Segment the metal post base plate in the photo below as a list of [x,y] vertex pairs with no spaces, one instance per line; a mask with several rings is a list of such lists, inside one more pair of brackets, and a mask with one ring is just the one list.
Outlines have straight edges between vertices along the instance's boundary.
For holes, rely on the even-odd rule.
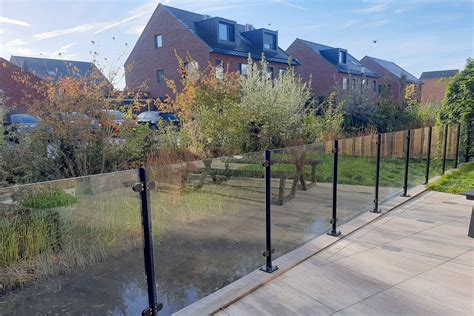
[[272,273],[278,270],[280,268],[277,266],[273,266],[269,267],[266,265],[262,267],[258,270],[260,270],[267,273]]
[[369,212],[374,213],[378,213],[376,214],[381,213],[381,210],[380,209],[376,210],[378,209],[374,209]]
[[331,231],[326,234],[328,235],[336,237],[341,235],[341,232],[339,231]]
[[399,196],[404,197],[412,197],[408,194],[402,194]]

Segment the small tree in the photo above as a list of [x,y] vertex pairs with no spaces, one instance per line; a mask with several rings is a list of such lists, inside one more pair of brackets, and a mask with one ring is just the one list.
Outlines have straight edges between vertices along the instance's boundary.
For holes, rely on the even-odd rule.
[[[244,123],[245,117],[239,104],[241,85],[240,77],[236,73],[222,72],[220,76],[216,76],[216,68],[210,65],[205,70],[199,70],[195,61],[188,55],[185,60],[177,56],[179,67],[178,71],[181,76],[181,90],[177,89],[177,84],[171,80],[167,80],[167,84],[175,96],[174,99],[170,98],[164,103],[157,106],[173,112],[177,114],[181,121],[189,143],[189,149],[203,158],[235,153],[241,150],[245,137]],[[187,65],[195,65],[190,67]]]
[[452,80],[448,83],[445,98],[442,103],[439,118],[442,123],[459,122],[474,118],[474,59],[469,58],[463,71],[455,75]]
[[320,105],[318,114],[313,114],[307,115],[304,119],[304,124],[305,138],[307,142],[322,141],[332,140],[342,135],[344,119],[344,103],[342,102],[336,103],[336,93],[332,92],[326,100]]
[[311,98],[311,94],[308,83],[303,82],[302,78],[297,76],[293,68],[289,65],[288,71],[273,79],[268,71],[268,64],[263,56],[261,61],[257,63],[248,58],[247,76],[243,78],[241,106],[248,120],[249,133],[246,150],[257,150],[265,148],[280,147],[292,144],[302,139],[303,134],[302,126],[306,102]]

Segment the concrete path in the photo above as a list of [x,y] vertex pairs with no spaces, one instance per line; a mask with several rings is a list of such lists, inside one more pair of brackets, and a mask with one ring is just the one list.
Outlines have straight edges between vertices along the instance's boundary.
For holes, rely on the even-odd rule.
[[346,315],[474,315],[474,239],[467,237],[467,233],[471,211],[471,203],[462,196],[429,192],[391,212],[340,240],[328,248],[318,253],[222,310],[217,315],[324,315],[329,314]]

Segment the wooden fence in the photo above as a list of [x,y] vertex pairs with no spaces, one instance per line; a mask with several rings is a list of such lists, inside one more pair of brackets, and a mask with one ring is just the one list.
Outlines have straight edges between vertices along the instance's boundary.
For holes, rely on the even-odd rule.
[[[376,157],[377,145],[376,146],[377,134],[343,139],[339,139],[339,151],[340,155],[357,156],[372,157]],[[392,132],[382,134],[382,139],[381,156],[387,158],[404,158],[406,150],[406,139],[408,130]],[[414,159],[426,159],[428,150],[429,127],[411,130],[410,153],[410,157]],[[444,136],[444,127],[437,126],[432,128],[432,134],[431,155],[434,159],[442,157]],[[449,125],[448,131],[447,159],[454,159],[456,152],[457,130],[457,125]],[[334,143],[330,141],[325,143],[325,149],[326,153],[331,153]]]

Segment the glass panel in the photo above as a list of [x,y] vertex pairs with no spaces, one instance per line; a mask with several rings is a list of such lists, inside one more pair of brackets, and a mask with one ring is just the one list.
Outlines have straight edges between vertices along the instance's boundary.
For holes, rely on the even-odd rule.
[[456,152],[456,148],[458,129],[458,125],[456,124],[450,124],[448,127],[448,134],[446,162],[446,171],[454,168],[455,162]]
[[85,315],[128,314],[139,315],[146,306],[146,296],[142,249],[142,232],[139,194],[132,191],[131,184],[137,181],[138,174],[136,170],[55,181],[0,189],[0,280],[4,287],[0,290],[6,292],[0,305],[0,315],[71,314]]
[[265,191],[263,159],[263,152],[236,156],[173,164],[166,164],[152,169],[149,177],[157,183],[157,189],[151,193],[153,232],[154,236],[155,270],[157,280],[158,300],[164,304],[163,315],[173,313],[219,289],[265,264],[262,254],[265,249]]
[[417,186],[422,184],[425,182],[426,174],[426,160],[427,156],[428,142],[429,128],[420,128],[411,130],[410,145],[410,154],[409,169],[408,186],[409,188]]
[[312,239],[329,231],[330,226],[329,222],[332,209],[332,183],[333,161],[330,144],[326,149],[325,143],[318,143],[275,150],[272,159],[273,163],[272,168],[272,242],[276,258],[297,248]]
[[431,149],[430,172],[430,178],[441,175],[442,171],[443,146],[444,136],[444,130],[442,126],[434,126],[432,129],[432,144]]
[[344,139],[339,140],[338,188],[337,203],[337,208],[338,226],[367,211],[373,210],[374,206],[375,183],[376,175],[377,135],[369,135]]
[[405,165],[405,154],[404,149],[406,141],[405,131],[399,131],[397,132],[386,133],[382,134],[381,153],[380,179],[379,196],[379,205],[382,210],[384,210],[384,203],[401,194],[403,186]]

